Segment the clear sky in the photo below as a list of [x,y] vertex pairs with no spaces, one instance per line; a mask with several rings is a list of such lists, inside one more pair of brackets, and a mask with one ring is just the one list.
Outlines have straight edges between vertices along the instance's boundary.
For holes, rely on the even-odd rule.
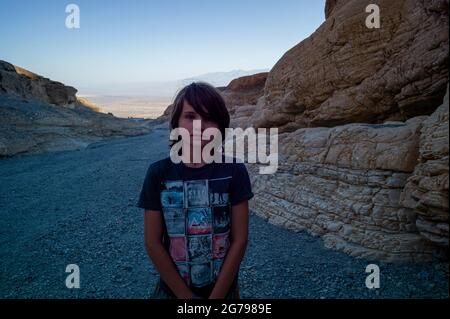
[[[313,32],[323,23],[325,0],[230,0],[224,1],[208,0],[141,0],[75,0],[71,1],[51,0],[0,0],[0,58],[39,74],[75,87],[113,83],[174,80],[211,72],[228,71],[235,69],[245,70],[271,68],[285,52]],[[80,29],[68,29],[65,25],[66,16],[65,7],[71,3],[77,4],[80,9]]]

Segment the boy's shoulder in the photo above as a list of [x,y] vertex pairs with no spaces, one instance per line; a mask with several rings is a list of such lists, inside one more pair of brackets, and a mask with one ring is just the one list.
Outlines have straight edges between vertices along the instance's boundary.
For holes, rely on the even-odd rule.
[[169,165],[172,163],[170,157],[166,157],[168,158],[164,158],[151,163],[148,168],[147,173],[148,175],[152,175],[153,176],[161,174],[163,172],[168,169]]
[[165,168],[172,163],[172,162],[169,155],[168,157],[158,160],[150,164],[149,168],[156,169],[160,169]]
[[241,159],[239,157],[223,156],[222,159],[222,163],[224,163],[234,167],[245,167],[245,162]]
[[225,171],[229,172],[234,176],[238,176],[243,174],[247,174],[247,168],[245,162],[241,159],[237,157],[222,157],[222,163],[216,164],[225,169]]

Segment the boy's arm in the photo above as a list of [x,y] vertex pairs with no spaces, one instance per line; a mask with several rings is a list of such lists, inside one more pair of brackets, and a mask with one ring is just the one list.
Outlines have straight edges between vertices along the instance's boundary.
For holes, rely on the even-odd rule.
[[148,254],[156,268],[159,272],[161,277],[173,292],[179,299],[191,299],[193,295],[191,291],[179,274],[169,254],[162,244],[161,240],[163,233],[163,223],[161,211],[144,210],[144,234],[145,246]]
[[248,200],[245,200],[232,207],[231,242],[230,246],[224,261],[216,283],[208,299],[223,299],[225,298],[238,271],[242,259],[245,253],[248,237],[248,231],[249,215]]

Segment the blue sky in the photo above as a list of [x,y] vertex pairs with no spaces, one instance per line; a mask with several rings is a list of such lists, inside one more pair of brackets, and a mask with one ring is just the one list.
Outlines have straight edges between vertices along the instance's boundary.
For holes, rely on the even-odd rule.
[[[0,0],[0,59],[16,64],[39,74],[75,87],[94,85],[102,83],[119,83],[174,80],[211,72],[271,68],[285,52],[317,29],[324,21],[324,0],[229,0],[225,1],[205,0],[164,0],[159,1],[117,0],[62,1],[58,0]],[[80,7],[81,29],[69,29],[65,28],[66,4],[75,3]]]

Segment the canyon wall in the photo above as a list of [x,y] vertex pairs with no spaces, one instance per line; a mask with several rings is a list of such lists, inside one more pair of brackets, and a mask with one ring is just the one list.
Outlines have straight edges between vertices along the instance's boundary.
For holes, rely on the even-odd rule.
[[326,246],[355,256],[392,262],[425,261],[448,258],[448,98],[444,99],[446,92],[448,97],[448,0],[420,0],[377,1],[381,14],[381,29],[368,29],[365,24],[366,15],[365,8],[371,1],[349,0],[328,0],[325,7],[326,20],[312,35],[285,53],[269,73],[261,96],[255,104],[246,107],[247,113],[236,121],[246,127],[279,127],[279,168],[276,174],[268,175],[257,174],[259,165],[248,164],[255,196],[250,205],[252,210],[272,223],[294,230],[303,230],[322,237]]

